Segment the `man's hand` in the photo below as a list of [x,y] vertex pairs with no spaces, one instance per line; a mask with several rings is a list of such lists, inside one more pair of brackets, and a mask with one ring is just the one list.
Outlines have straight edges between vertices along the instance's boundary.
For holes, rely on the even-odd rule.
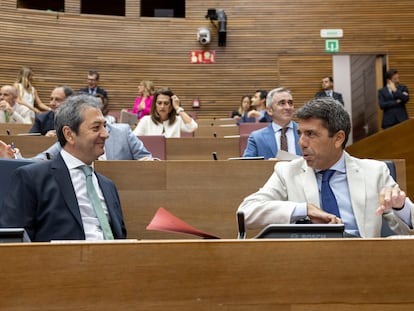
[[252,117],[258,117],[260,116],[260,112],[259,112],[255,110],[252,110],[247,113],[247,117],[251,118]]
[[14,153],[10,145],[8,145],[4,142],[0,140],[0,158],[14,158]]
[[402,209],[404,206],[406,197],[406,193],[403,191],[398,188],[400,187],[388,187],[382,189],[379,195],[379,206],[376,212],[379,215],[381,215],[386,211],[393,208],[398,209]]
[[56,130],[50,130],[44,135],[47,137],[54,137],[58,136],[56,134]]
[[389,80],[387,84],[388,87],[392,92],[396,92],[397,88],[396,89],[395,83]]
[[312,223],[327,224],[342,224],[342,220],[335,215],[328,213],[317,207],[311,204],[307,204],[307,209],[308,217],[311,219]]

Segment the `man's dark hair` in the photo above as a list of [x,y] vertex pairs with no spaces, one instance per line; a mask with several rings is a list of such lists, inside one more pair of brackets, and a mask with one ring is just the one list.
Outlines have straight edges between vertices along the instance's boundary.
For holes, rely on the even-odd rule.
[[99,75],[98,71],[94,70],[89,70],[88,75],[96,75],[96,80],[99,80]]
[[328,129],[329,137],[331,137],[339,131],[342,130],[345,134],[345,138],[342,147],[344,149],[348,140],[351,128],[351,124],[350,117],[348,113],[341,104],[338,103],[333,99],[329,97],[323,97],[321,98],[312,99],[303,105],[296,113],[296,117],[300,120],[307,120],[313,118],[322,120],[322,123],[325,128]]
[[391,69],[387,71],[385,76],[386,80],[391,80],[394,75],[398,73],[399,72],[395,69]]
[[267,95],[268,92],[265,90],[256,90],[256,94],[258,91],[260,94],[260,99],[266,99]]
[[177,115],[172,103],[172,99],[171,97],[175,94],[168,88],[161,88],[157,90],[156,90],[153,96],[153,100],[152,101],[150,110],[151,120],[156,124],[162,123],[161,118],[156,108],[156,104],[159,95],[164,95],[169,96],[170,107],[172,107],[171,111],[168,114],[169,125],[174,124],[174,123],[176,119],[176,115]]

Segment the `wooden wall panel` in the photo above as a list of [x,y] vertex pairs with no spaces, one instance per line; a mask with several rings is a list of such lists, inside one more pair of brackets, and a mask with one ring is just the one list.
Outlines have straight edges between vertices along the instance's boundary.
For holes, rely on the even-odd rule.
[[[43,100],[47,103],[52,87],[65,83],[77,89],[86,85],[86,72],[90,69],[97,69],[101,74],[101,86],[107,89],[112,106],[117,109],[133,106],[138,84],[142,79],[152,79],[157,87],[168,86],[182,98],[184,108],[191,110],[191,100],[198,95],[202,107],[198,110],[198,117],[225,116],[239,104],[241,94],[252,93],[257,89],[284,86],[291,89],[298,107],[318,90],[321,76],[332,72],[331,55],[324,53],[324,40],[318,34],[322,28],[343,28],[345,37],[340,40],[340,54],[387,54],[391,66],[400,69],[402,81],[414,90],[414,65],[412,54],[414,38],[414,25],[408,21],[414,20],[414,3],[410,0],[377,2],[373,0],[359,1],[332,0],[328,5],[322,0],[313,1],[305,0],[290,2],[279,0],[261,0],[257,1],[235,0],[230,3],[224,3],[214,0],[194,0],[186,2],[186,18],[158,18],[140,17],[140,0],[126,0],[126,16],[106,16],[79,14],[80,0],[65,0],[65,14],[16,8],[16,0],[4,0],[2,4],[2,18],[0,22],[4,43],[0,48],[2,63],[0,85],[13,82],[21,65],[31,66],[35,72],[35,84]],[[224,9],[228,17],[226,47],[218,47],[216,34],[209,21],[204,18],[208,8]],[[190,51],[206,49],[216,50],[217,62],[211,65],[190,64]],[[203,26],[210,27],[213,33],[212,43],[206,47],[200,46],[196,38],[197,29]],[[414,114],[414,105],[408,104],[410,115]]]

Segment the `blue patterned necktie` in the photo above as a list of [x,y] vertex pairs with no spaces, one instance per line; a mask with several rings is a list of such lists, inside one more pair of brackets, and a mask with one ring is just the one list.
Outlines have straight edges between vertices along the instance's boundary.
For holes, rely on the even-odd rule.
[[84,173],[86,177],[87,194],[95,211],[103,232],[105,240],[113,240],[114,238],[106,215],[105,214],[103,207],[100,201],[92,180],[92,168],[85,165],[79,167]]
[[323,210],[327,212],[336,215],[337,217],[341,217],[340,216],[338,205],[335,197],[331,187],[329,183],[330,179],[335,172],[335,170],[326,170],[319,172],[322,174],[321,195],[322,206]]

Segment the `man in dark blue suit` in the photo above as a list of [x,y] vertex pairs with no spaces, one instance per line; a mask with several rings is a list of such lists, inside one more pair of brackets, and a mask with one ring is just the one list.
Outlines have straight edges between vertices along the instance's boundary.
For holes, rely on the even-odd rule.
[[[90,190],[87,191],[86,178],[81,168],[87,166],[93,170],[93,161],[103,154],[105,141],[109,137],[105,127],[105,119],[102,114],[100,104],[96,98],[88,95],[70,96],[56,111],[55,126],[58,139],[63,149],[53,160],[27,165],[17,169],[10,180],[10,187],[7,195],[3,199],[3,203],[0,207],[0,227],[21,227],[25,228],[32,241],[69,240],[99,240],[115,238],[121,239],[126,237],[126,231],[118,193],[113,182],[105,177],[93,171],[92,176],[93,188],[97,194],[97,200],[89,199]],[[94,206],[96,202],[104,216],[100,218],[98,209]],[[112,234],[108,236],[104,228],[109,226]]]
[[67,97],[73,95],[73,91],[70,87],[66,86],[59,86],[54,89],[51,94],[50,99],[50,111],[42,113],[36,115],[34,123],[29,133],[39,133],[42,135],[50,137],[55,137],[56,135],[54,128],[54,117],[56,109],[62,104]]
[[[266,127],[252,132],[249,136],[246,148],[242,157],[253,157],[262,156],[266,159],[274,159],[280,149],[293,154],[301,155],[301,151],[298,144],[299,138],[297,132],[297,123],[292,120],[294,113],[293,99],[290,91],[284,88],[277,88],[270,91],[267,96],[266,101],[267,113],[272,117],[272,122]],[[285,143],[283,143],[283,136],[285,136]]]
[[323,90],[324,91],[318,92],[315,94],[315,98],[330,97],[332,98],[341,104],[344,105],[342,94],[333,90],[333,78],[330,76],[326,77],[324,77],[321,82],[321,86]]
[[101,89],[98,85],[100,76],[98,72],[94,70],[90,70],[88,73],[87,82],[87,87],[79,89],[79,93],[85,93],[90,95],[101,94],[104,98],[108,98],[107,92],[102,88]]
[[383,130],[406,120],[409,118],[407,112],[406,105],[409,100],[409,93],[408,88],[404,85],[400,84],[399,76],[398,71],[394,69],[390,69],[386,74],[386,85],[378,91],[379,106],[383,111],[382,126]]

